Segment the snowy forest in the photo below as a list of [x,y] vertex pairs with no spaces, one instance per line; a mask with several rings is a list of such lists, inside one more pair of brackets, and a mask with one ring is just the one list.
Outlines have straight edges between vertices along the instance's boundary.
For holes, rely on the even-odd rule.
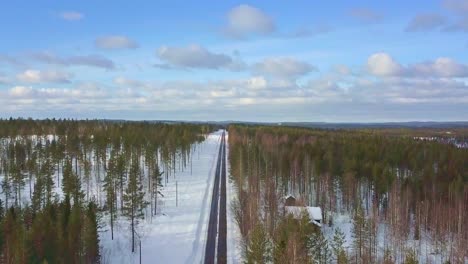
[[114,224],[121,219],[128,227],[132,247],[125,250],[135,251],[135,228],[142,219],[151,217],[157,213],[158,199],[164,195],[163,185],[175,171],[187,169],[196,143],[204,140],[206,135],[213,130],[213,126],[205,125],[153,123],[145,122],[51,120],[37,121],[33,120],[0,120],[0,175],[1,187],[0,210],[0,263],[107,263],[105,254],[102,255],[99,236],[104,232],[110,232],[114,240]]
[[[229,127],[229,157],[231,178],[237,187],[238,199],[231,204],[241,233],[244,258],[247,263],[466,263],[468,259],[468,174],[468,149],[434,140],[415,140],[415,137],[450,136],[466,142],[468,131],[459,128],[455,134],[423,129],[326,130],[280,127],[234,125]],[[306,213],[299,220],[284,212],[284,199],[285,195],[294,195],[302,205],[321,206],[323,213],[323,223],[321,229],[311,223]]]
[[[439,129],[321,129],[237,124],[228,126],[226,137],[227,163],[221,167],[228,170],[228,263],[466,263],[468,259],[468,225],[468,148],[464,147],[468,137],[468,130],[461,128],[446,131]],[[216,131],[217,126],[206,124],[84,120],[52,120],[0,119],[0,263],[137,263],[143,240],[145,262],[176,259],[189,263],[202,259],[211,193],[219,156],[223,130]],[[285,211],[285,196],[293,196],[299,206],[320,207],[323,218],[320,224],[315,223],[306,212],[298,217]],[[180,247],[168,245],[164,256],[158,249],[169,242]]]

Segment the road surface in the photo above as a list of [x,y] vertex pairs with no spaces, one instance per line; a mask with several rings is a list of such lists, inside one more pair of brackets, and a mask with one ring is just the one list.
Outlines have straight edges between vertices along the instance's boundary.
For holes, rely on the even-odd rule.
[[227,248],[226,239],[227,229],[226,206],[226,158],[225,137],[225,133],[223,132],[220,145],[213,188],[210,215],[208,225],[207,240],[206,244],[204,262],[206,264],[212,264],[217,263],[222,264],[226,263],[227,257]]

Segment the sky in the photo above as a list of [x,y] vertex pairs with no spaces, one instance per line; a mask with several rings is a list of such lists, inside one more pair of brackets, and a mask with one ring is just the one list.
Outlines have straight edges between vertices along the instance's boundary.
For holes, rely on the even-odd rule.
[[226,120],[280,122],[284,121],[341,122],[439,121],[468,121],[468,0],[414,1],[252,1],[248,2],[226,1],[118,1],[3,1],[0,13],[0,117],[47,118],[155,120]]

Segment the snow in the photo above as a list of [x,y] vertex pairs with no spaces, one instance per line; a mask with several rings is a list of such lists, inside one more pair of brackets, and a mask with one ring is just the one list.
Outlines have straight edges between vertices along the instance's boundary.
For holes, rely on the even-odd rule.
[[[344,248],[346,249],[348,256],[352,256],[353,252],[352,246],[353,238],[352,232],[353,226],[353,222],[351,214],[345,213],[332,213],[333,219],[333,225],[329,227],[326,223],[322,225],[322,232],[329,242],[332,241],[335,229],[339,229],[345,236]],[[428,263],[439,264],[443,263],[447,256],[437,252],[434,245],[431,241],[430,235],[422,230],[421,233],[421,240],[406,239],[406,248],[414,249],[418,253],[419,259],[419,263]],[[386,248],[392,249],[392,234],[390,229],[386,223],[379,223],[377,231],[377,255],[380,263]],[[403,263],[405,255],[405,250],[396,250],[397,254],[393,257],[396,263]]]
[[[207,226],[215,171],[222,130],[209,134],[206,140],[196,145],[192,154],[192,164],[188,164],[187,168],[176,170],[176,173],[168,178],[168,183],[164,185],[161,191],[165,197],[158,198],[158,212],[156,216],[152,215],[149,206],[146,210],[144,219],[137,226],[136,231],[141,240],[142,263],[202,263],[207,234]],[[139,238],[135,239],[135,253],[131,253],[131,231],[129,221],[119,214],[114,224],[114,239],[111,238],[109,215],[105,214],[102,218],[99,234],[101,250],[102,263],[139,263]],[[228,181],[227,188],[227,231],[228,263],[241,263],[240,232],[230,209],[231,202],[235,197],[236,193],[233,181]],[[99,204],[103,204],[102,186],[91,176],[88,196],[96,198]],[[61,187],[63,167],[60,165],[60,174],[57,170],[53,175],[54,185],[54,193],[59,199],[64,198]],[[29,189],[29,180],[26,178],[26,183],[22,190],[21,205],[30,204]],[[33,135],[29,137],[34,141],[42,142],[54,139],[54,135],[39,136]],[[97,168],[95,160],[91,159],[93,174],[100,170],[101,176],[105,173],[102,168]],[[87,190],[86,183],[82,181],[82,189],[86,194]],[[176,182],[178,196],[176,205]],[[226,161],[228,173],[230,165]],[[0,172],[0,181],[4,176]],[[81,174],[82,167],[77,168]],[[33,178],[32,187],[36,183]],[[13,203],[12,197],[9,203]]]
[[[137,231],[141,237],[142,245],[142,263],[202,263],[205,246],[212,190],[218,152],[222,131],[218,131],[209,135],[207,139],[197,147],[200,151],[193,156],[192,173],[188,170],[176,172],[175,177],[170,177],[168,184],[162,190],[164,197],[159,199],[160,213],[152,218],[149,216],[138,225]],[[127,220],[119,218],[118,230],[114,230],[114,240],[111,240],[110,231],[101,233],[101,241],[105,263],[139,263],[138,242],[135,254],[131,254],[131,235],[130,226]],[[228,263],[236,263],[240,262],[240,253],[237,249],[239,233],[230,211],[228,209]],[[227,200],[229,203],[234,194],[231,183],[227,189]],[[175,190],[177,181],[178,191],[178,204],[176,207],[176,194]]]
[[315,224],[319,226],[321,226],[320,222],[322,221],[322,211],[320,207],[300,206],[285,206],[285,210],[287,214],[292,214],[296,219],[300,218],[303,211],[306,211],[313,222]]

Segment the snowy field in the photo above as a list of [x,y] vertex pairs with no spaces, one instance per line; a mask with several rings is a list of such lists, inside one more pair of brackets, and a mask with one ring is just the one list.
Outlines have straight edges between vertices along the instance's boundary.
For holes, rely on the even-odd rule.
[[[205,248],[207,227],[215,169],[222,131],[218,131],[209,135],[206,140],[199,145],[193,155],[192,166],[192,172],[189,165],[184,171],[177,171],[175,176],[169,178],[169,182],[163,188],[164,197],[159,199],[159,205],[158,214],[139,223],[137,230],[141,240],[142,263],[202,263]],[[136,242],[136,252],[131,254],[131,237],[130,226],[127,220],[120,218],[114,231],[114,240],[111,240],[111,235],[108,229],[108,220],[103,218],[106,230],[100,233],[103,261],[105,263],[139,263],[139,253],[138,242]],[[238,263],[240,259],[237,225],[231,218],[231,213],[229,209],[228,216],[228,263]],[[227,200],[230,205],[231,196],[235,194],[232,190],[232,185],[228,184]],[[176,181],[178,197],[176,207]]]

